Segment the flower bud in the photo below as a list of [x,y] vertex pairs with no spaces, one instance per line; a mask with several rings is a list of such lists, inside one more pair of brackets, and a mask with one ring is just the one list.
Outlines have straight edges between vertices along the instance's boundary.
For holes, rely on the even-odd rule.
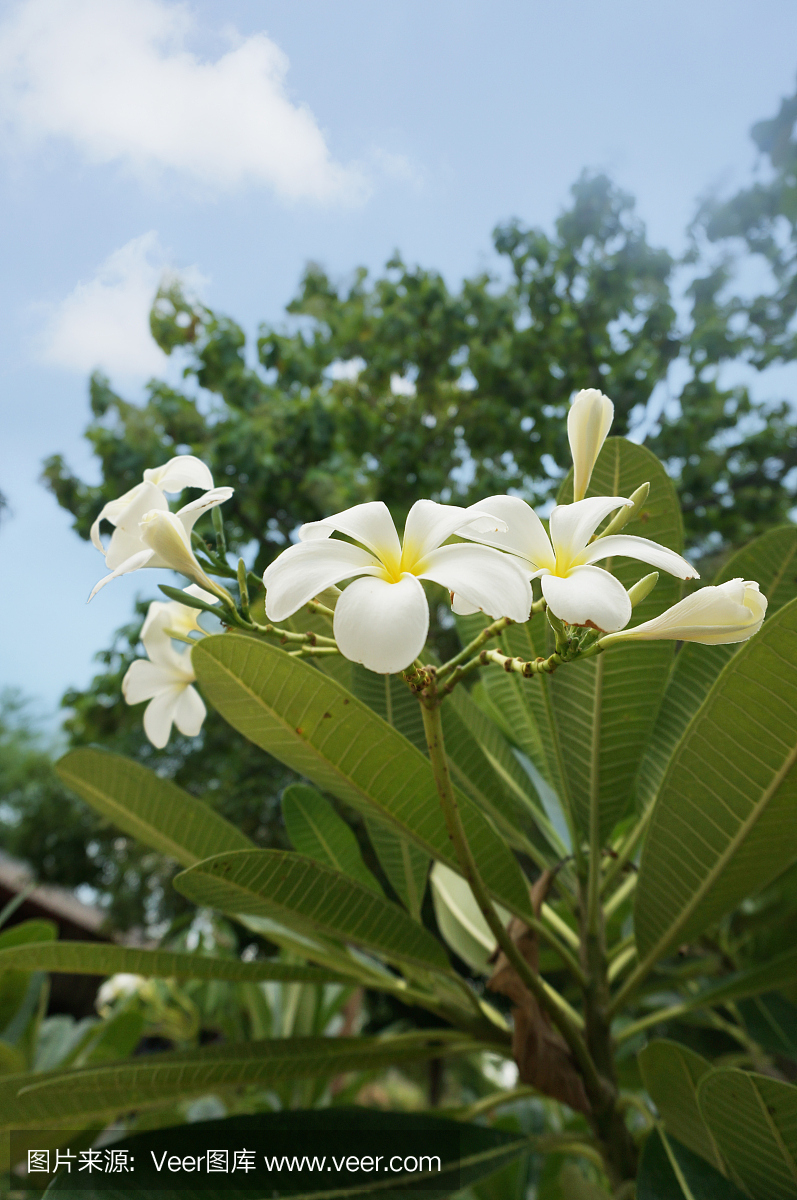
[[619,510],[611,521],[601,533],[595,535],[595,540],[618,533],[638,512],[647,499],[651,485],[647,482],[636,489],[629,498],[630,503]]
[[689,595],[656,618],[635,627],[606,635],[599,643],[604,647],[621,640],[646,640],[663,639],[695,642],[706,645],[735,643],[745,641],[759,630],[766,614],[767,600],[760,592],[758,583],[734,578],[720,585],[704,587]]
[[655,586],[659,577],[659,572],[652,572],[641,579],[628,590],[628,596],[633,609],[648,596]]
[[574,501],[579,501],[585,496],[594,467],[613,420],[614,408],[612,401],[597,389],[587,389],[579,392],[572,403],[567,420],[568,435],[574,467]]
[[167,567],[179,572],[191,579],[203,589],[216,595],[220,595],[220,589],[203,571],[191,548],[189,535],[183,523],[173,513],[155,509],[145,514],[139,525],[142,542],[155,553],[155,558],[150,561],[149,566]]

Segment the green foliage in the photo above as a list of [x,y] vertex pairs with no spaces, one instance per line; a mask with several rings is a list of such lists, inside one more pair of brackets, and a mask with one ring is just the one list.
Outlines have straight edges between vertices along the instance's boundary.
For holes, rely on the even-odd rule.
[[196,903],[228,912],[273,918],[302,933],[314,934],[356,944],[395,962],[408,962],[424,968],[447,970],[447,959],[435,939],[397,906],[376,894],[371,885],[364,885],[312,859],[291,852],[254,850],[214,856],[175,877],[174,885]]
[[[225,635],[204,639],[192,652],[193,665],[205,693],[233,727],[300,774],[366,814],[388,821],[420,848],[457,866],[442,815],[436,802],[434,777],[428,761],[399,733],[331,679],[325,679],[312,667],[265,643],[235,636]],[[462,809],[486,883],[512,911],[528,912],[526,889],[515,859],[476,806],[462,797]],[[394,788],[394,771],[405,780],[400,791]]]
[[355,837],[349,825],[339,817],[329,802],[314,789],[303,785],[292,785],[283,792],[282,803],[283,817],[291,843],[297,851],[348,876],[376,893],[381,894],[379,885],[364,863]]
[[694,937],[741,901],[773,879],[797,858],[797,831],[790,817],[794,802],[796,778],[793,769],[797,756],[797,601],[791,601],[769,620],[760,634],[741,649],[721,673],[672,756],[654,811],[641,865],[636,904],[636,931],[641,957],[663,955],[678,942]]

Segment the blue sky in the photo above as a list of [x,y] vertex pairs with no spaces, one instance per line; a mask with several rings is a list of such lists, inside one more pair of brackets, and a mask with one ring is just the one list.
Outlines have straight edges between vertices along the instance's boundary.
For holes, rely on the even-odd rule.
[[797,8],[787,0],[663,0],[659,3],[514,0],[375,3],[258,0],[19,0],[0,4],[0,236],[4,269],[0,305],[3,435],[0,445],[0,486],[13,510],[0,527],[4,583],[0,596],[0,685],[17,685],[51,713],[65,687],[88,682],[92,656],[127,617],[135,595],[156,596],[156,572],[115,581],[87,607],[85,597],[104,569],[100,555],[70,532],[70,521],[37,481],[43,457],[58,451],[85,477],[95,470],[80,436],[88,417],[87,376],[98,365],[131,400],[139,396],[146,377],[176,372],[147,337],[146,312],[163,270],[185,272],[208,304],[233,315],[253,332],[260,320],[279,321],[307,259],[317,260],[342,277],[360,262],[376,270],[397,247],[408,260],[440,268],[451,283],[491,264],[490,230],[508,216],[547,226],[567,200],[568,188],[584,167],[604,169],[635,195],[652,240],[677,252],[699,196],[743,184],[756,164],[748,129],[793,90],[797,61]]

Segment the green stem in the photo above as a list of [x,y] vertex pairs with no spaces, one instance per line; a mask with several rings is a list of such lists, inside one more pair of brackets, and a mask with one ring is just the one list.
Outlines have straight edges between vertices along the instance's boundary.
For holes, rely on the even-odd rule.
[[645,831],[653,811],[653,804],[651,804],[628,835],[618,851],[617,856],[612,862],[605,875],[602,886],[603,894],[610,888],[616,877],[624,868],[629,861]]
[[494,937],[523,983],[563,1036],[581,1072],[590,1102],[597,1106],[606,1105],[605,1090],[583,1038],[569,1015],[552,1000],[541,978],[524,959],[499,917],[482,880],[466,836],[450,777],[444,745],[438,699],[435,694],[420,701],[431,763],[446,824],[461,870]]
[[443,678],[452,672],[458,665],[462,663],[477,651],[482,645],[493,637],[498,637],[505,628],[514,623],[510,618],[502,617],[483,629],[478,636],[469,643],[457,654],[437,669],[437,679]]
[[620,887],[619,886],[604,906],[604,913],[607,920],[612,916],[636,888],[638,878],[636,872],[630,874]]

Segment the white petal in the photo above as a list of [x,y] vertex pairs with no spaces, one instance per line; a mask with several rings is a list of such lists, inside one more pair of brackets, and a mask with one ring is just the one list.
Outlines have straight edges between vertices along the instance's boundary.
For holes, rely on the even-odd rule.
[[103,519],[116,526],[119,516],[136,498],[143,489],[143,485],[139,484],[120,497],[105,504],[98,516],[92,524],[90,532],[91,541],[99,551],[106,553],[100,537],[100,524]]
[[614,408],[612,401],[597,389],[585,389],[577,394],[569,411],[567,421],[568,434],[574,466],[574,501],[582,500],[586,492],[594,466],[612,423]]
[[[196,584],[192,584],[182,589],[186,594],[198,599],[200,599],[209,604],[215,604],[219,602],[219,598],[213,594],[208,592]],[[191,610],[196,612],[199,610]]]
[[413,565],[440,545],[450,536],[461,529],[465,530],[469,527],[475,532],[486,533],[505,529],[505,523],[500,517],[494,516],[482,503],[465,508],[458,506],[441,504],[428,500],[418,500],[410,509],[405,526],[403,542],[403,562],[407,565]]
[[523,572],[514,558],[489,547],[471,544],[461,543],[442,547],[427,555],[421,566],[420,577],[436,582],[460,596],[462,601],[475,606],[494,618],[505,616],[519,622],[528,621],[532,600],[532,594],[527,572]]
[[192,455],[177,455],[160,467],[144,470],[143,479],[159,487],[163,492],[176,493],[186,487],[206,489],[212,489],[214,485],[211,472],[204,462]]
[[541,583],[543,595],[554,615],[564,622],[575,625],[590,625],[605,632],[613,632],[624,628],[631,616],[632,608],[627,592],[619,581],[602,568],[591,566],[576,566],[566,578],[554,575],[543,575]]
[[[175,649],[171,636],[166,630],[175,628],[174,613],[161,614],[146,628],[142,628],[141,639],[150,661],[172,672],[173,678],[185,682],[193,682],[195,677],[191,664],[190,649],[179,651]],[[169,608],[173,606],[163,606]]]
[[481,611],[480,607],[469,603],[457,593],[453,592],[451,595],[451,608],[453,613],[460,616],[466,616],[473,615]]
[[490,496],[479,503],[478,507],[494,514],[505,522],[507,527],[505,532],[478,533],[467,527],[460,528],[455,531],[462,537],[512,552],[539,567],[554,568],[555,564],[553,549],[547,533],[540,519],[532,507],[517,496]]
[[184,686],[186,681],[175,676],[175,672],[171,669],[144,659],[137,659],[129,667],[122,682],[122,690],[124,698],[129,705],[134,705],[150,699],[164,691],[170,690],[176,686]]
[[269,620],[280,621],[291,615],[326,588],[345,579],[366,573],[373,574],[383,570],[377,559],[360,547],[338,540],[320,541],[299,542],[286,549],[267,568],[262,579],[266,588],[266,612]]
[[425,594],[418,578],[406,573],[397,583],[374,577],[358,578],[344,590],[336,606],[333,624],[334,635],[341,653],[352,661],[361,663],[369,670],[384,674],[401,672],[416,659],[423,649],[428,631],[429,613]]
[[592,535],[604,518],[617,508],[631,505],[632,501],[621,497],[605,497],[601,496],[581,500],[572,504],[556,505],[550,515],[550,535],[560,569],[564,561],[570,563],[582,553]]
[[193,737],[199,734],[206,715],[206,708],[201,698],[195,688],[189,685],[183,692],[174,711],[174,723],[182,734]]
[[357,505],[322,520],[305,524],[300,527],[298,535],[300,542],[328,539],[333,531],[343,533],[365,546],[381,559],[385,556],[397,565],[401,555],[401,548],[396,528],[387,506],[380,500]]
[[148,565],[155,553],[150,549],[145,548],[132,556],[127,560],[119,565],[116,569],[99,581],[92,590],[87,601],[92,600],[96,594],[112,580],[125,574],[129,573]]
[[629,557],[649,564],[682,579],[699,578],[698,572],[681,556],[675,552],[648,539],[630,535],[618,534],[598,539],[586,548],[581,557],[581,562],[590,563],[609,557]]
[[184,690],[183,686],[178,686],[165,691],[161,692],[151,700],[144,713],[143,724],[146,736],[155,747],[161,749],[165,747],[169,739],[174,718]]
[[184,506],[175,514],[181,522],[189,536],[195,523],[204,513],[228,500],[234,493],[234,489],[229,487],[219,487],[211,490],[195,500]]
[[106,552],[106,565],[112,570],[146,547],[141,535],[140,523],[145,514],[150,511],[168,511],[168,503],[162,492],[152,484],[146,482],[137,488],[133,499],[117,516],[115,529]]

